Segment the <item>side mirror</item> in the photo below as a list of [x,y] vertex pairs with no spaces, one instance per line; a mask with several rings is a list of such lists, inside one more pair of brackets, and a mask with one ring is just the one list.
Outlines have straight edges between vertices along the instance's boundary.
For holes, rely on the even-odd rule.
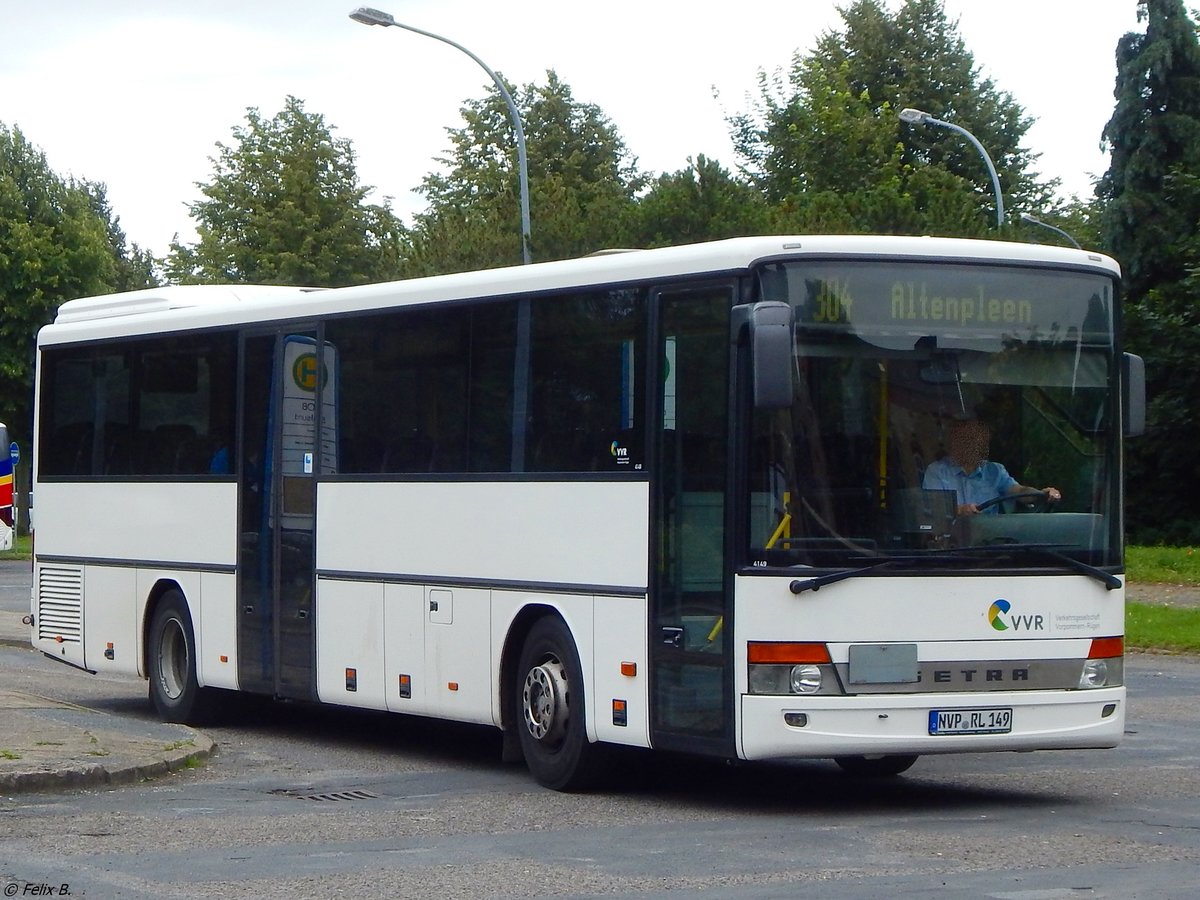
[[1145,368],[1144,360],[1139,356],[1125,352],[1123,356],[1122,388],[1123,434],[1127,437],[1138,436],[1145,433],[1146,423],[1146,401]]
[[790,304],[778,301],[763,301],[752,305],[749,315],[749,338],[751,355],[753,395],[754,406],[759,409],[778,409],[789,408],[793,401],[794,314]]

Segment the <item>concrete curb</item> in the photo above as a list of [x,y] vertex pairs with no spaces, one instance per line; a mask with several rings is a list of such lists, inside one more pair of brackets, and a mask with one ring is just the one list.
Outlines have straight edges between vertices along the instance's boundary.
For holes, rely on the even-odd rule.
[[207,760],[216,753],[217,746],[212,740],[194,731],[193,745],[174,753],[162,755],[159,759],[127,762],[114,765],[105,763],[66,765],[52,770],[0,773],[0,795],[7,795],[87,788],[108,785],[124,785],[159,777]]
[[216,744],[206,735],[184,725],[129,718],[22,691],[0,689],[0,795],[127,784],[161,776],[207,760],[216,752]]

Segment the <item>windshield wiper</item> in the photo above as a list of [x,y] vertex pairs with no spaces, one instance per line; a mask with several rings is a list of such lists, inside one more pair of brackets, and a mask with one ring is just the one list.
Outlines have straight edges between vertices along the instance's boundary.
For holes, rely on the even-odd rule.
[[1089,576],[1103,583],[1108,591],[1122,588],[1122,582],[1115,576],[1098,568],[1062,553],[1054,548],[1071,546],[1066,544],[1007,544],[987,545],[969,548],[974,551],[999,556],[1011,555],[1015,552],[1031,552],[1051,558],[1078,572]]
[[850,569],[811,578],[793,580],[788,587],[793,594],[800,594],[810,590],[816,591],[824,586],[851,578],[895,564],[898,560],[891,559],[855,569]]

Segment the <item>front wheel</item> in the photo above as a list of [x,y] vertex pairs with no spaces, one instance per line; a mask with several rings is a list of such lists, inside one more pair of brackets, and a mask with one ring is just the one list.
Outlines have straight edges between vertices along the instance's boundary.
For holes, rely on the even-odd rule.
[[602,770],[602,749],[588,741],[585,723],[585,694],[580,663],[570,631],[558,616],[546,616],[533,625],[522,647],[516,683],[516,705],[520,718],[515,724],[526,763],[537,782],[547,788],[564,791],[581,790],[594,784]]
[[196,724],[205,720],[212,709],[214,690],[200,687],[197,675],[196,647],[193,629],[185,598],[178,589],[170,589],[160,600],[151,622],[147,652],[150,697],[162,721]]
[[884,756],[858,756],[836,757],[835,761],[845,774],[855,777],[871,778],[894,777],[908,770],[918,759],[918,755],[886,755]]

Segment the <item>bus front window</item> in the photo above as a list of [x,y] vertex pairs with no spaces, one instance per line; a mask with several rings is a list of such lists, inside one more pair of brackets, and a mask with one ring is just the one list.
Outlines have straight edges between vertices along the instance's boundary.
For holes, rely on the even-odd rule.
[[[1113,382],[1112,284],[1101,278],[1066,272],[976,266],[840,262],[777,264],[762,272],[763,299],[789,301],[796,316],[794,399],[789,409],[755,412],[748,459],[749,561],[758,566],[852,567],[878,557],[928,560],[929,565],[1060,566],[1064,557],[1095,566],[1118,565],[1120,552]],[[967,422],[977,453],[963,450]],[[959,433],[959,461],[953,453],[955,432]]]

